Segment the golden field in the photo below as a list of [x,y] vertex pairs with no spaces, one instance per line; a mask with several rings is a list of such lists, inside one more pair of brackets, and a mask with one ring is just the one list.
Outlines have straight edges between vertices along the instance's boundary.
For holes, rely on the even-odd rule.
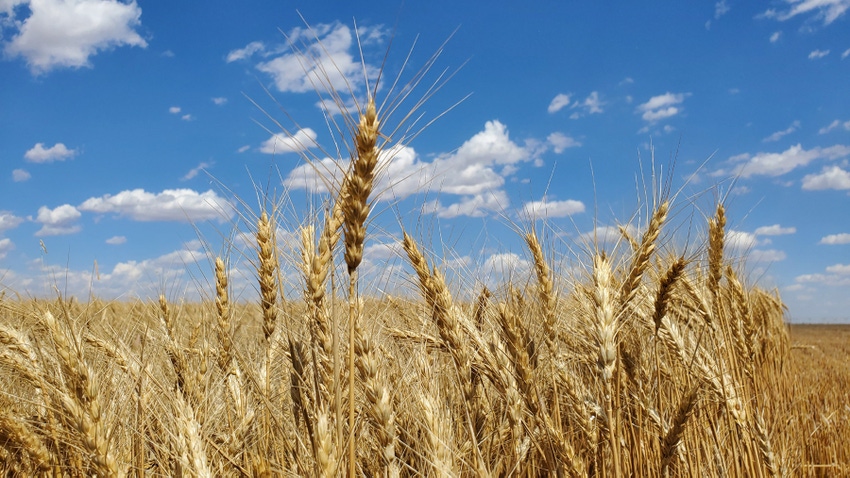
[[781,297],[747,282],[744,266],[726,252],[726,210],[721,200],[700,225],[706,234],[681,251],[666,230],[677,198],[664,187],[653,193],[634,235],[623,227],[621,241],[607,249],[596,243],[581,245],[581,268],[563,270],[548,230],[518,226],[531,270],[504,274],[515,280],[487,289],[478,279],[448,269],[426,241],[403,232],[396,243],[406,271],[409,293],[386,295],[359,278],[376,184],[397,127],[385,129],[384,120],[399,104],[375,105],[375,91],[340,125],[352,161],[317,214],[300,220],[298,245],[277,239],[282,207],[243,214],[252,231],[256,297],[233,300],[230,257],[214,257],[214,299],[198,304],[167,297],[135,302],[24,299],[6,290],[0,301],[0,467],[6,476],[390,476],[760,477],[850,475],[847,330],[787,326]]

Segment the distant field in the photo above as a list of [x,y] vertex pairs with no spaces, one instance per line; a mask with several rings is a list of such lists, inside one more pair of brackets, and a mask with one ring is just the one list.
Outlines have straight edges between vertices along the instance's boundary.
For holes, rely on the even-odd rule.
[[821,460],[818,465],[812,465],[810,470],[816,472],[818,476],[846,476],[850,471],[847,467],[849,451],[845,445],[836,445],[829,437],[849,436],[850,430],[850,407],[847,400],[850,393],[850,324],[796,324],[790,326],[791,356],[795,370],[790,388],[796,391],[791,398],[801,415],[810,419],[799,425],[806,431],[797,435],[810,438],[804,445],[811,455],[834,457],[831,464]]

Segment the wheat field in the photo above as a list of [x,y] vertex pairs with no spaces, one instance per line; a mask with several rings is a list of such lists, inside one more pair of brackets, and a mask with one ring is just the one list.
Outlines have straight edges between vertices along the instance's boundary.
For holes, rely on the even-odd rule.
[[[561,270],[543,231],[531,225],[520,231],[532,269],[490,289],[473,277],[448,281],[444,258],[433,255],[434,245],[404,230],[397,238],[411,293],[383,294],[359,278],[381,160],[393,135],[384,122],[394,103],[376,104],[374,89],[343,124],[352,161],[322,209],[301,222],[300,243],[287,252],[275,236],[282,211],[275,207],[252,212],[256,298],[233,300],[229,257],[214,257],[214,300],[193,303],[164,295],[150,301],[124,302],[67,298],[25,299],[7,290],[0,299],[0,466],[6,476],[581,476],[608,477],[631,476],[850,476],[850,440],[847,361],[829,357],[841,349],[793,343],[779,294],[750,284],[738,259],[725,256],[726,210],[721,201],[709,216],[696,247],[681,248],[664,233],[677,197],[660,193],[650,203],[639,235],[624,229],[616,247],[585,246],[579,272]],[[300,294],[285,294],[284,282],[297,282]]]

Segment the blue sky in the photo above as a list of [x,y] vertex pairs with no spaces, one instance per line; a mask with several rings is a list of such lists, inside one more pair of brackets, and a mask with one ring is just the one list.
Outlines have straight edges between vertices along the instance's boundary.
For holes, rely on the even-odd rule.
[[484,278],[505,266],[527,267],[528,257],[515,230],[535,221],[553,255],[568,256],[594,234],[610,243],[615,225],[626,224],[639,234],[641,221],[631,217],[645,203],[654,150],[656,171],[663,177],[676,157],[671,183],[676,199],[670,245],[702,233],[715,199],[725,198],[729,212],[729,255],[749,257],[748,280],[779,289],[793,320],[831,320],[850,317],[850,30],[846,13],[850,0],[786,0],[771,2],[563,2],[559,1],[511,2],[295,2],[249,1],[166,2],[95,0],[0,0],[0,284],[24,295],[49,295],[54,284],[68,294],[124,298],[190,294],[208,287],[209,253],[230,253],[237,284],[251,289],[251,265],[238,251],[246,250],[246,211],[256,211],[263,191],[286,199],[278,236],[284,244],[298,244],[298,228],[321,204],[324,185],[304,157],[331,172],[339,136],[324,120],[341,118],[316,91],[285,37],[324,62],[335,86],[350,85],[355,99],[364,98],[364,73],[355,32],[359,32],[367,76],[373,83],[392,38],[377,99],[394,98],[391,79],[408,82],[436,51],[441,53],[412,95],[386,123],[391,127],[434,83],[442,85],[416,113],[422,117],[391,138],[392,156],[381,179],[365,264],[372,272],[404,268],[395,258],[399,224],[436,243],[448,266]]

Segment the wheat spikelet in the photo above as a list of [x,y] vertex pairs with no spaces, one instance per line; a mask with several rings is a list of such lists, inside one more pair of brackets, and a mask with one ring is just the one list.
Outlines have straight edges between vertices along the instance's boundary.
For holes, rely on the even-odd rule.
[[345,184],[343,188],[342,205],[345,252],[345,260],[350,274],[355,271],[361,262],[366,232],[365,226],[370,210],[369,198],[372,192],[375,173],[378,161],[378,148],[377,143],[379,132],[380,123],[378,119],[374,98],[369,97],[365,110],[361,112],[359,123],[354,133],[354,141],[355,149],[352,159],[351,169],[346,176]]
[[51,458],[50,452],[44,444],[41,438],[22,422],[19,418],[12,416],[5,410],[0,409],[0,447],[4,448],[13,453],[19,452],[26,453],[32,461],[39,472],[44,473],[50,470]]
[[673,262],[659,282],[659,286],[654,305],[654,311],[652,316],[655,328],[656,335],[661,326],[661,320],[666,314],[672,298],[673,290],[674,286],[683,274],[686,264],[684,257],[680,257]]
[[555,313],[557,302],[557,298],[555,293],[552,274],[543,254],[542,248],[535,231],[533,230],[525,236],[526,243],[532,254],[537,280],[538,294],[544,310],[544,319],[543,321],[545,342],[551,354],[556,354],[556,340],[557,336],[556,325],[556,317]]
[[233,349],[232,334],[230,319],[231,315],[228,291],[228,280],[226,268],[224,261],[220,258],[216,257],[215,262],[216,294],[215,300],[217,324],[216,332],[218,337],[219,347],[217,361],[220,369],[226,374],[230,373]]
[[93,371],[83,359],[79,340],[70,341],[50,311],[46,311],[40,317],[50,333],[63,371],[68,381],[65,385],[67,391],[58,390],[56,395],[62,409],[78,431],[84,447],[89,453],[92,464],[101,476],[123,476],[123,472],[119,469],[110,449],[106,431],[102,422],[102,408],[99,395],[99,390]]
[[668,476],[669,471],[675,459],[680,452],[682,440],[686,424],[688,420],[692,415],[695,410],[698,401],[699,387],[695,387],[692,391],[685,396],[680,402],[671,425],[667,430],[661,440],[661,476]]
[[267,213],[263,211],[258,221],[256,236],[258,248],[258,263],[257,267],[263,317],[262,327],[265,339],[268,343],[275,330],[277,317],[276,304],[277,297],[276,274],[277,266],[274,253],[275,247],[272,223]]
[[382,450],[381,454],[386,476],[399,477],[399,469],[395,454],[396,436],[395,414],[392,408],[390,394],[384,379],[380,376],[381,364],[372,340],[364,336],[362,329],[358,325],[355,329],[355,351],[357,358],[356,365],[359,373],[359,377],[365,390],[365,395],[369,404],[367,411]]
[[656,242],[669,210],[669,202],[664,200],[655,210],[647,228],[637,248],[633,253],[633,257],[629,273],[621,288],[620,301],[624,306],[630,302],[637,293],[642,278],[644,273],[648,267],[650,259],[656,247]]
[[709,220],[709,228],[708,263],[709,267],[707,279],[707,287],[712,296],[715,300],[719,290],[719,282],[722,277],[723,267],[723,252],[725,240],[725,230],[726,222],[725,209],[722,204],[718,204],[715,217]]

